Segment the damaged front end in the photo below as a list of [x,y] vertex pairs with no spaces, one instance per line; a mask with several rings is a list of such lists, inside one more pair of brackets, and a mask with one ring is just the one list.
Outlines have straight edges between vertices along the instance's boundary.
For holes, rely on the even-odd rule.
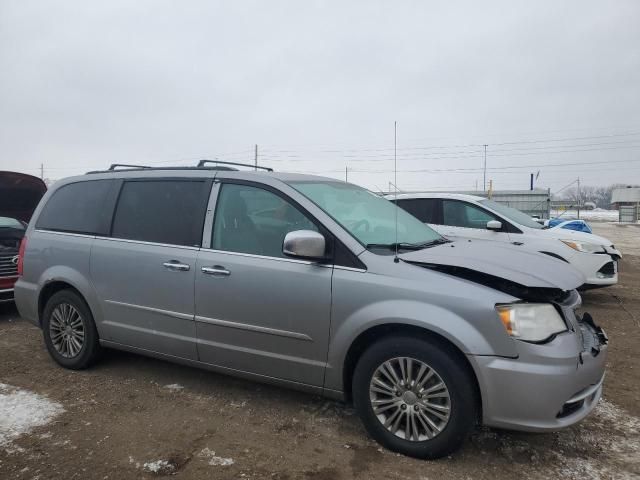
[[525,285],[503,278],[486,273],[473,270],[468,268],[451,265],[432,264],[412,262],[406,262],[425,268],[443,273],[486,286],[529,302],[546,302],[559,303],[565,301],[571,294],[571,290],[563,290],[559,288],[547,287],[533,287]]

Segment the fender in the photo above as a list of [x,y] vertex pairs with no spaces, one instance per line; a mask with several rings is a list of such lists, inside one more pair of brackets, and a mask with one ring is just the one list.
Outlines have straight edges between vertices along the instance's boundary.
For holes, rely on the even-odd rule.
[[[67,266],[59,265],[48,268],[43,272],[38,280],[37,298],[39,303],[43,290],[52,283],[58,281],[66,283],[70,285],[80,293],[88,305],[93,315],[95,324],[99,334],[102,335],[101,329],[103,314],[96,293],[89,279],[76,270]],[[43,319],[39,318],[40,326]]]
[[[325,381],[325,388],[338,391],[343,389],[343,370],[348,350],[358,336],[373,327],[392,324],[418,327],[437,334],[447,339],[464,354],[485,355],[499,355],[509,357],[518,356],[511,338],[507,336],[498,321],[479,321],[484,331],[455,313],[433,304],[404,299],[371,303],[355,311],[338,325],[333,325]],[[492,311],[478,312],[479,317],[494,316],[496,312]],[[400,317],[397,312],[404,312]]]

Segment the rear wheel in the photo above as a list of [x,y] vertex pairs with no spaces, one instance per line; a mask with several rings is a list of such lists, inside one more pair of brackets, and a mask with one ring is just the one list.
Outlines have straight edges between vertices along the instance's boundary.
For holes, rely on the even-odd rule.
[[43,312],[43,321],[42,325],[45,344],[52,358],[63,367],[71,369],[82,369],[86,368],[96,361],[101,351],[97,332],[91,312],[84,300],[75,292],[71,290],[63,290],[54,294],[47,302]]
[[356,409],[370,435],[380,443],[391,450],[419,458],[440,458],[459,448],[476,423],[477,411],[474,381],[466,367],[452,350],[437,342],[405,337],[394,337],[377,342],[364,352],[355,369],[353,380],[353,396]]

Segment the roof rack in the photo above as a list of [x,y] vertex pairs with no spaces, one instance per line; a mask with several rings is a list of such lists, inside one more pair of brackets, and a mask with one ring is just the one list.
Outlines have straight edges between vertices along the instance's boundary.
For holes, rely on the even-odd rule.
[[273,172],[273,168],[256,165],[241,163],[213,160],[203,159],[198,162],[197,167],[204,167],[207,163],[211,163],[224,165],[228,165],[248,167],[258,170],[258,169]]
[[122,167],[127,168],[146,169],[153,168],[149,166],[140,165],[126,164],[111,164],[109,168],[107,169],[110,171],[116,170],[118,168]]

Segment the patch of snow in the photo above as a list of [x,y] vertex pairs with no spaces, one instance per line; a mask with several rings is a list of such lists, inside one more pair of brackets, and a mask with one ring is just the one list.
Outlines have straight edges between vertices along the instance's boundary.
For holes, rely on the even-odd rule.
[[[569,430],[559,432],[559,439],[560,452],[555,452],[560,464],[558,471],[560,478],[586,480],[598,480],[602,478],[631,479],[633,475],[630,470],[640,469],[640,420],[619,407],[605,400],[601,399],[593,414],[590,418],[591,425],[582,424],[577,427],[579,431],[577,435]],[[562,450],[570,450],[579,451],[585,447],[602,452],[598,458],[568,457],[562,454]]]
[[157,460],[152,462],[148,462],[143,464],[143,470],[147,472],[154,473],[170,473],[175,469],[175,465],[166,460]]
[[235,463],[232,458],[227,458],[216,456],[216,453],[208,448],[204,448],[200,453],[199,451],[198,457],[204,458],[208,459],[208,464],[214,466],[229,466]]
[[15,438],[28,433],[34,428],[46,425],[58,415],[64,412],[64,408],[59,404],[50,400],[44,396],[23,389],[0,383],[0,447],[8,446]]
[[[619,219],[619,214],[618,210],[607,210],[605,209],[597,208],[593,210],[580,210],[580,219],[587,221],[602,222],[609,222],[613,221],[617,222]],[[578,218],[578,213],[576,210],[558,211],[552,210],[551,215],[553,218],[558,217],[564,220],[570,220]]]
[[184,386],[183,386],[179,384],[167,384],[169,385],[164,385],[163,389],[164,388],[174,392],[179,391],[184,389]]

